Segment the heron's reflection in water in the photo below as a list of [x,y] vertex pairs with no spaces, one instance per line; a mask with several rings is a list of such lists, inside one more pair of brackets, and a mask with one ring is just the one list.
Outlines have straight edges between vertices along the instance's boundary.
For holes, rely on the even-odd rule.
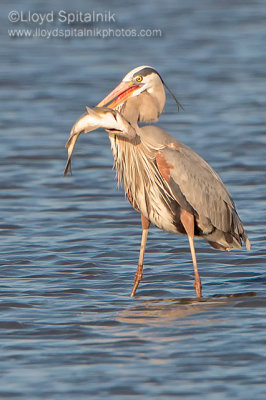
[[[160,325],[179,320],[183,320],[194,315],[196,318],[196,316],[218,307],[232,303],[232,306],[236,305],[236,301],[242,298],[257,296],[256,292],[247,292],[245,293],[240,293],[224,295],[225,294],[217,294],[211,297],[198,299],[196,298],[170,299],[163,299],[149,300],[138,302],[122,312],[118,315],[117,320],[120,322],[135,324],[143,324]],[[187,323],[194,324],[200,323],[200,315],[198,318],[186,320]],[[209,322],[213,323],[213,317]]]

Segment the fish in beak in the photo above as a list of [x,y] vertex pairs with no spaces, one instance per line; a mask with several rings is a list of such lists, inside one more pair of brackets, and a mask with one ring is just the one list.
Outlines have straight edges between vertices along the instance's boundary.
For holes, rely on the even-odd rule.
[[87,113],[82,116],[74,125],[70,133],[69,138],[65,146],[68,150],[68,159],[64,171],[64,175],[65,177],[69,171],[71,174],[71,159],[74,148],[78,138],[81,133],[87,133],[97,129],[102,128],[115,133],[122,134],[130,138],[135,136],[136,134],[135,130],[132,127],[121,115],[118,111],[105,107],[97,107],[93,109],[87,107]]
[[101,107],[106,106],[109,108],[115,109],[125,102],[128,98],[132,97],[133,93],[141,87],[141,83],[137,85],[130,81],[123,81],[110,93],[99,103],[98,103],[97,107]]
[[97,113],[90,109],[89,113],[85,114],[76,122],[72,128],[70,133],[69,138],[65,146],[68,150],[68,159],[65,168],[64,172],[64,176],[66,176],[69,171],[71,174],[71,157],[77,140],[79,136],[82,132],[87,133],[93,130],[98,128],[100,125],[100,114],[99,112]]

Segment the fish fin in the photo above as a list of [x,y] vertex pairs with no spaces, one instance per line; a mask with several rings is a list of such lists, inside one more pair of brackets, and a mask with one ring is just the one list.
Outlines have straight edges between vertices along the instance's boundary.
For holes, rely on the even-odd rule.
[[70,137],[65,144],[65,148],[68,148],[70,143],[70,139],[73,139]]
[[94,116],[98,119],[99,119],[99,116],[96,112],[96,111],[91,108],[87,106],[86,107],[87,113]]
[[69,172],[72,176],[71,160],[71,159],[70,157],[67,161],[64,171],[64,176],[66,176]]

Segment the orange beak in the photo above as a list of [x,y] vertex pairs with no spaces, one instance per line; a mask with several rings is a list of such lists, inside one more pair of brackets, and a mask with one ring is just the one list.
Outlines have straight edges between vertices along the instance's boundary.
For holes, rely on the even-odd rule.
[[122,81],[118,86],[99,103],[98,103],[96,107],[100,107],[107,106],[107,104],[110,103],[108,106],[110,108],[115,108],[126,101],[129,97],[131,97],[134,91],[138,89],[141,85],[136,85],[131,82],[126,82]]

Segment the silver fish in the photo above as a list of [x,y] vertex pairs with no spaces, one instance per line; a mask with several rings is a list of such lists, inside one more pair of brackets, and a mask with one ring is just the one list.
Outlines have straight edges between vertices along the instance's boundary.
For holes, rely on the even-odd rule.
[[119,112],[110,108],[106,107],[102,107],[91,109],[88,107],[86,107],[87,113],[82,116],[74,125],[72,129],[68,140],[65,146],[68,150],[68,159],[64,171],[64,175],[65,177],[69,171],[71,174],[71,159],[72,155],[76,142],[78,138],[81,133],[87,133],[99,128],[108,129],[119,133],[125,132],[129,132],[133,130],[132,135],[133,133],[134,136],[135,132],[131,125],[123,118]]

